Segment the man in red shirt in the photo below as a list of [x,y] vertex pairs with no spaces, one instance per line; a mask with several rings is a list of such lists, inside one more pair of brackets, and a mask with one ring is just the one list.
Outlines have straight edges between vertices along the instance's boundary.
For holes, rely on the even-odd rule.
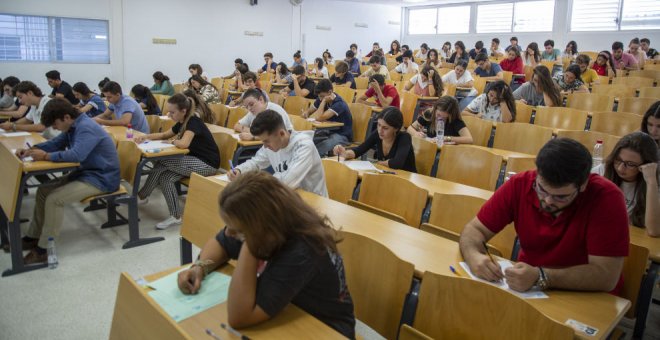
[[367,99],[376,96],[376,102],[375,106],[385,108],[389,106],[400,107],[400,98],[397,89],[393,86],[385,83],[385,79],[383,75],[379,74],[374,74],[369,79],[369,89],[358,99],[358,103],[374,106],[373,102],[368,102]]
[[[619,292],[622,284],[621,274],[624,257],[628,255],[629,241],[628,218],[623,194],[617,187],[600,176],[590,173],[592,159],[588,150],[576,141],[564,138],[557,138],[549,142],[540,150],[536,160],[537,170],[515,175],[500,188],[495,193],[480,210],[476,217],[465,226],[459,241],[463,257],[475,275],[490,281],[505,279],[511,288],[518,291],[527,291],[535,285],[541,289],[553,288],[570,290]],[[519,262],[502,273],[500,267],[489,259],[483,244],[513,221],[520,243]]]

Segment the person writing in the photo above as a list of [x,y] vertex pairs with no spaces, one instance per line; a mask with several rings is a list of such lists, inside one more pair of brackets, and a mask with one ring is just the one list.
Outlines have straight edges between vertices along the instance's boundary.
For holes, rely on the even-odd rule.
[[464,144],[473,144],[473,138],[469,130],[461,117],[459,110],[459,103],[453,96],[443,96],[438,99],[430,110],[424,111],[407,129],[409,134],[422,138],[436,138],[436,123],[438,118],[445,120],[444,135],[443,143]]
[[[122,90],[120,85],[114,81],[110,81],[103,87],[102,91],[106,99],[110,104],[105,112],[93,118],[98,123],[102,125],[113,126],[126,126],[131,125],[132,129],[145,133],[149,133],[149,126],[142,108],[134,99],[129,96],[122,94]],[[114,113],[115,119],[110,119]]]
[[[378,106],[384,108],[389,106],[400,107],[400,100],[398,92],[394,86],[385,83],[385,80],[383,76],[379,74],[375,74],[369,78],[369,89],[356,101],[359,103],[371,106]],[[367,99],[376,96],[376,103],[368,102]]]

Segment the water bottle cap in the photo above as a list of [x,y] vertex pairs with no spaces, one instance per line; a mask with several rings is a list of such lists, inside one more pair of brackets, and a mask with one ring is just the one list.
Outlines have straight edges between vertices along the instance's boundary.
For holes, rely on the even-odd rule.
[[603,144],[603,141],[601,140],[597,140],[597,144]]
[[132,126],[129,122],[129,124],[127,124],[127,128],[132,128]]
[[48,241],[54,241],[54,237],[48,237]]

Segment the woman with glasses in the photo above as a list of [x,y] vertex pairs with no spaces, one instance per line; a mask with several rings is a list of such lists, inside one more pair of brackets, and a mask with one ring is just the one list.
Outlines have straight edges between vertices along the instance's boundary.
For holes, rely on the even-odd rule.
[[623,137],[617,144],[604,163],[594,168],[592,172],[598,173],[616,184],[624,193],[629,220],[632,225],[639,227],[645,227],[649,236],[660,237],[660,202],[658,190],[658,158],[657,147],[653,138],[642,132],[635,132]]

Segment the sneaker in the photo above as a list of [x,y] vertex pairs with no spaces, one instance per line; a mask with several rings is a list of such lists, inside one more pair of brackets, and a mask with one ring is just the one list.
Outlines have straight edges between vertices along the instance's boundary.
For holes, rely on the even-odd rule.
[[144,199],[140,199],[138,195],[137,200],[138,205],[146,205],[148,203],[149,199],[148,197]]
[[180,218],[176,218],[172,216],[170,216],[170,217],[156,225],[156,229],[161,230],[163,230],[173,226],[181,225],[182,221],[182,219]]

